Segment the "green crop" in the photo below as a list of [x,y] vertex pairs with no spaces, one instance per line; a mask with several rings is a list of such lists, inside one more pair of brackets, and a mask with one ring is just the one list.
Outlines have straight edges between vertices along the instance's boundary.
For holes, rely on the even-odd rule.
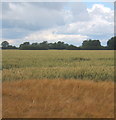
[[102,81],[106,81],[106,80],[110,81],[114,80],[114,51],[112,50],[3,50],[2,53],[2,77],[3,81],[10,80],[8,81],[15,80],[34,79],[43,79],[47,78],[48,79],[78,79],[87,80]]

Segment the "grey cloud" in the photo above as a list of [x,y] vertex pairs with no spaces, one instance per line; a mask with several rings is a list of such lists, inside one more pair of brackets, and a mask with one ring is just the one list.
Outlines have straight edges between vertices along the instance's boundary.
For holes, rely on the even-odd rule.
[[78,2],[76,3],[72,3],[71,6],[71,10],[73,17],[73,21],[86,21],[90,20],[90,17],[88,13],[86,4],[82,2]]
[[60,10],[64,8],[64,6],[68,3],[64,2],[38,2],[40,3],[36,2],[31,2],[33,3],[27,3],[38,7],[46,8],[47,9],[51,9]]
[[[5,3],[3,6],[3,28],[15,28],[15,27],[28,29],[35,30],[39,30],[41,27],[41,29],[46,28],[53,27],[58,25],[62,25],[65,24],[64,17],[61,10],[54,9],[53,11],[51,8],[52,5],[53,7],[54,8],[61,5],[62,4],[54,3],[33,3],[34,4],[28,3],[11,3],[11,6],[10,3]],[[9,9],[11,10],[5,9],[9,6],[10,6]],[[50,10],[45,9],[46,7],[47,5],[47,8],[50,8]],[[45,7],[42,7],[43,5]],[[12,6],[13,8],[13,9],[11,8]],[[35,5],[35,4],[36,4],[36,8]],[[39,7],[40,5],[41,7]]]
[[20,38],[21,40],[24,36],[25,38],[25,35],[27,35],[31,33],[32,33],[32,31],[28,31],[23,29],[14,28],[12,29],[8,30],[10,29],[3,29],[2,32],[2,37],[5,39],[15,39]]

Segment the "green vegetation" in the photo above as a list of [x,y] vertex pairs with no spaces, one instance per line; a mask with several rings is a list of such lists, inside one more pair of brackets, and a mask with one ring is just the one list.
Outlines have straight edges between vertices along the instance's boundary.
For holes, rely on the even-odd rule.
[[107,45],[109,49],[115,49],[116,51],[116,45],[115,40],[116,42],[116,36],[114,37],[112,37],[112,38],[108,40]]
[[88,50],[86,49],[92,50],[96,50],[94,49],[98,50],[96,49],[102,49],[102,48],[101,44],[99,40],[85,40],[87,41],[83,41],[82,46],[83,49]]
[[107,46],[102,46],[100,41],[98,40],[87,40],[83,41],[82,46],[78,47],[73,45],[70,45],[60,41],[53,43],[49,43],[46,41],[41,42],[43,43],[34,43],[30,44],[29,42],[25,42],[18,47],[20,48],[14,47],[16,46],[8,45],[10,44],[6,41],[3,41],[1,45],[2,45],[2,49],[13,49],[28,50],[47,50],[51,49],[64,50],[112,50],[116,49],[115,46],[116,46],[114,42],[114,41],[116,38],[116,37],[112,37],[111,39],[107,41]]
[[1,43],[2,49],[19,49],[15,46],[9,45],[10,44],[6,41],[4,41]]
[[85,80],[104,81],[112,81],[114,78],[114,51],[112,50],[85,50],[72,51],[70,50],[40,50],[42,51],[36,50],[37,51],[29,50],[28,51],[22,50],[3,50],[2,52],[3,58],[3,62],[2,66],[3,72],[2,77],[3,75],[3,81],[10,80],[8,81],[15,80],[34,79],[60,79],[58,78],[65,79],[80,79]]

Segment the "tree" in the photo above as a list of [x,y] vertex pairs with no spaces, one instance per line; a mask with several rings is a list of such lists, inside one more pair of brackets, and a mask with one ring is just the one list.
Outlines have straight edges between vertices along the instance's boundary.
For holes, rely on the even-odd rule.
[[3,41],[1,44],[2,48],[7,48],[9,45],[10,44],[6,41]]
[[115,44],[116,39],[116,35],[115,37],[113,37],[107,41],[107,45],[108,49],[113,49],[111,50],[116,49],[116,44],[115,46],[116,42]]
[[67,50],[80,50],[80,47],[77,47],[73,45],[69,45],[67,48]]
[[24,42],[23,45],[30,45],[30,43],[28,42]]
[[49,48],[52,49],[57,49],[61,50],[62,49],[66,49],[68,46],[69,45],[64,43],[64,42],[59,41],[56,43],[57,42],[53,43],[49,43]]
[[32,43],[33,46],[37,46],[39,44],[37,43]]
[[25,49],[23,50],[29,49],[30,45],[30,43],[28,42],[24,42],[24,43],[20,45],[19,49],[23,49],[21,50]]
[[2,49],[17,49],[17,47],[16,46],[8,45],[10,44],[6,41],[4,41],[1,43]]
[[38,46],[40,50],[48,50],[49,49],[48,42],[47,41],[43,41],[43,42],[38,45],[40,46]]
[[82,45],[82,49],[90,50],[94,50],[101,49],[101,44],[99,40],[90,40],[92,39],[83,41]]

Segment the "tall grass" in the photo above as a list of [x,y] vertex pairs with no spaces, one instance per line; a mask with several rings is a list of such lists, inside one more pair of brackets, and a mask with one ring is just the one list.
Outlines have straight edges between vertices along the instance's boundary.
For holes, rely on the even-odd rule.
[[109,51],[87,50],[80,50],[76,51],[66,50],[36,50],[38,51],[30,50],[26,50],[28,51],[22,50],[4,50],[2,51],[3,59],[3,63],[2,67],[3,71],[3,81],[9,80],[9,81],[13,80],[32,79],[46,79],[44,78],[51,79],[56,79],[60,78],[63,79],[85,79],[98,81],[102,80],[103,81],[108,80],[112,81],[114,77],[114,51]]
[[[82,50],[84,51],[78,50],[74,51],[66,50],[36,50],[38,51],[30,50],[3,50],[2,53],[3,57],[2,72],[3,82],[2,86],[3,90],[3,107],[2,111],[4,118],[114,118],[114,83],[109,81],[113,81],[114,77],[114,51],[90,51]],[[94,81],[102,81],[100,82],[92,82]],[[106,81],[108,82],[101,82]]]
[[113,82],[94,82],[90,81],[72,80],[74,79],[68,80],[63,80],[59,79],[55,80],[46,80],[48,79],[42,80],[36,80],[32,79],[34,80],[24,80],[8,82],[3,82],[3,108],[2,112],[3,114],[3,118],[113,118],[114,116],[114,86]]

